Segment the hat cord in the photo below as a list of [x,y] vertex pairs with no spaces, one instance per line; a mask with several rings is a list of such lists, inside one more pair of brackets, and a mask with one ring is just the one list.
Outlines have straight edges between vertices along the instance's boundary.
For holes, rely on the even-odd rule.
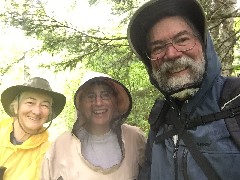
[[44,132],[51,126],[52,122],[52,119],[50,122],[48,126],[46,126],[48,127],[43,130],[39,132],[35,133],[30,133],[25,130],[24,129],[22,126],[22,125],[19,120],[19,118],[17,115],[18,122],[21,129],[27,134],[31,135],[35,135],[40,134]]

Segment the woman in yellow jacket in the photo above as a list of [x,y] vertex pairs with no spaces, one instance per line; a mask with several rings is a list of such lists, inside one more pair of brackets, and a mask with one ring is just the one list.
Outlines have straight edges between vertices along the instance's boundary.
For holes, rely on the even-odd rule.
[[137,127],[124,124],[124,122],[130,113],[132,105],[131,95],[125,86],[119,82],[104,74],[98,73],[89,73],[82,79],[82,84],[76,92],[74,97],[74,101],[77,113],[77,120],[74,125],[72,132],[67,132],[58,137],[46,154],[42,168],[42,180],[64,179],[65,180],[133,180],[137,179],[139,169],[142,165],[144,161],[144,155],[146,140],[142,131]]
[[[7,88],[1,95],[1,100],[4,110],[11,118],[0,121],[0,169],[2,176],[0,179],[9,180],[35,180],[39,179],[40,175],[39,173],[42,159],[48,147],[49,147],[48,134],[47,130],[51,124],[52,120],[60,114],[64,107],[66,100],[65,96],[57,92],[53,92],[47,80],[37,77],[31,79],[23,85],[18,85]],[[50,122],[48,127],[44,129],[43,124],[47,122]]]

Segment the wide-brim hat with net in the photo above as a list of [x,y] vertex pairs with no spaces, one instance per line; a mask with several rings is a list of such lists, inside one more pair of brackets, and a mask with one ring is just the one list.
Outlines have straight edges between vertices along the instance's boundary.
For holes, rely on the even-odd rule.
[[13,112],[11,112],[10,107],[10,105],[17,96],[26,91],[31,91],[38,92],[49,95],[53,100],[52,108],[53,112],[53,116],[48,120],[51,120],[58,116],[62,111],[64,107],[66,102],[66,98],[64,95],[57,92],[54,92],[50,86],[48,81],[45,79],[38,77],[34,77],[27,82],[22,85],[20,85],[12,86],[3,91],[3,92],[1,95],[1,99],[2,105],[6,113],[10,116],[14,116]]
[[153,84],[154,79],[151,78],[152,71],[150,61],[147,57],[146,53],[147,51],[147,35],[151,27],[159,20],[165,17],[170,16],[180,16],[184,17],[190,21],[194,26],[199,33],[203,43],[206,43],[206,37],[207,39],[206,30],[206,19],[205,14],[201,5],[195,0],[151,0],[141,6],[133,15],[129,23],[127,35],[129,44],[133,51],[137,56],[145,65],[150,76],[150,79]]
[[120,113],[120,119],[122,119],[126,118],[129,114],[131,110],[132,106],[132,99],[129,91],[123,84],[109,76],[109,75],[97,72],[89,72],[82,78],[80,86],[76,92],[74,98],[74,102],[75,106],[78,111],[80,110],[81,106],[79,106],[79,98],[83,92],[85,88],[84,87],[90,82],[96,80],[101,80],[108,84],[115,92],[116,93],[117,103],[118,112]]

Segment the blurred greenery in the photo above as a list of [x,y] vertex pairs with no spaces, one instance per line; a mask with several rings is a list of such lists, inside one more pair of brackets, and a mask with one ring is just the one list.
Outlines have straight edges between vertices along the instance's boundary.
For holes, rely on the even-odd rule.
[[[11,54],[12,56],[5,59],[1,59],[1,68],[0,72],[2,76],[0,82],[2,91],[7,85],[5,79],[10,74],[15,77],[17,83],[21,78],[26,79],[34,75],[31,65],[37,63],[36,71],[43,72],[39,69],[45,69],[44,73],[40,75],[59,79],[54,84],[60,83],[63,89],[56,88],[67,96],[67,103],[63,111],[56,121],[54,120],[53,127],[64,127],[61,132],[65,129],[71,129],[75,119],[75,112],[73,104],[73,96],[79,85],[81,77],[88,71],[97,71],[108,74],[123,83],[131,92],[133,99],[133,107],[130,115],[127,120],[127,123],[138,126],[147,134],[149,127],[147,120],[151,108],[156,98],[162,95],[149,83],[149,78],[144,66],[133,53],[130,48],[127,39],[127,26],[133,13],[145,0],[89,0],[89,9],[80,9],[84,0],[63,0],[56,2],[49,0],[22,0],[18,1],[14,0],[0,0],[0,21],[7,32],[8,28],[15,28],[24,33],[25,38],[30,38],[37,41],[36,45],[32,44],[28,47],[23,48],[24,43],[19,44]],[[200,0],[206,13],[210,31],[214,39],[215,46],[223,65],[223,69],[226,69],[228,75],[239,69],[239,17],[239,13],[228,0],[224,4],[219,0]],[[111,6],[111,11],[106,18],[106,24],[85,28],[88,22],[92,21],[97,24],[101,19],[102,11],[97,7],[101,5],[106,6]],[[89,12],[92,8],[96,13],[92,19]],[[6,116],[0,107],[2,118]],[[58,78],[58,74],[62,74],[62,81]],[[51,1],[54,6],[49,6]],[[52,76],[47,74],[52,72]],[[60,126],[60,122],[65,124]]]

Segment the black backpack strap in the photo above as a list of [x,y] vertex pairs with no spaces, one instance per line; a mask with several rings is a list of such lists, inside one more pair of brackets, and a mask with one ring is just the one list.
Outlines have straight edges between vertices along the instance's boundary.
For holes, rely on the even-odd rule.
[[234,118],[226,118],[225,121],[227,127],[231,136],[232,137],[235,144],[237,145],[238,149],[240,149],[240,128],[238,123],[240,118],[232,117]]
[[220,100],[220,107],[223,107],[224,110],[225,105],[226,107],[228,103],[231,104],[232,108],[234,106],[239,106],[239,99],[238,101],[234,101],[236,97],[240,94],[240,78],[236,77],[227,77],[222,90]]
[[[166,101],[162,101],[159,99],[157,99],[154,104],[149,116],[149,120],[150,128],[151,128],[148,140],[148,150],[146,150],[147,154],[151,156],[151,151],[153,143],[159,143],[165,139],[177,134],[182,138],[187,147],[188,147],[189,151],[196,162],[203,171],[205,175],[209,179],[214,180],[218,180],[220,179],[211,165],[204,155],[200,152],[194,142],[187,133],[187,131],[185,128],[185,122],[179,119],[178,116],[174,110],[170,109],[169,109],[169,105]],[[166,115],[169,110],[172,112],[168,112],[171,116],[173,120],[172,122],[175,128],[172,129],[156,137],[156,135],[158,131],[160,126],[165,123]],[[152,158],[148,157],[148,161],[146,161],[149,167],[151,163],[150,159]],[[144,177],[149,180],[149,175],[148,178]],[[139,177],[143,177],[142,175]]]
[[174,129],[172,129],[158,136],[156,136],[157,133],[159,129],[162,124],[166,123],[165,118],[165,114],[166,116],[168,109],[169,111],[169,103],[166,102],[168,101],[162,101],[164,100],[157,99],[155,102],[153,107],[149,116],[149,122],[151,129],[154,133],[155,138],[153,140],[152,144],[155,143],[157,144],[164,140],[177,134],[177,131]]
[[165,101],[158,98],[159,99],[156,99],[154,104],[149,115],[148,121],[150,125],[151,130],[152,130],[157,133],[160,126],[160,125],[164,123],[164,118],[160,118],[165,116],[164,115],[167,113],[164,111],[167,111],[167,103]]
[[197,148],[194,141],[191,138],[191,137],[186,130],[183,131],[185,131],[182,136],[182,138],[193,158],[202,170],[207,178],[210,180],[220,180],[220,178],[219,176],[213,168],[211,164],[207,159]]
[[[201,116],[194,118],[186,120],[185,123],[186,123],[185,126],[186,129],[191,129],[197,126],[203,125],[213,121],[218,121],[216,120],[231,118],[236,117],[240,115],[240,106],[232,108],[228,108],[230,109],[219,111],[221,112],[214,113],[207,115]],[[235,123],[237,123],[236,121]],[[239,119],[238,120],[239,122]]]
[[207,159],[198,149],[195,143],[192,139],[187,130],[185,129],[184,120],[177,118],[178,116],[175,111],[175,115],[174,112],[174,111],[170,114],[175,117],[172,118],[173,120],[174,125],[177,130],[179,136],[184,142],[186,146],[191,154],[193,158],[202,170],[206,177],[210,180],[220,180],[220,178],[216,172],[213,168],[211,164]]
[[[238,109],[234,107],[240,107],[240,78],[236,77],[227,77],[226,81],[225,81],[221,96],[221,100],[220,103],[223,110],[226,109],[230,110],[233,109]],[[229,132],[234,141],[240,150],[240,117],[239,112],[237,113],[235,112],[234,116],[230,116],[225,119],[225,122]]]
[[[221,93],[219,105],[221,109],[221,111],[216,113],[214,113],[207,115],[201,116],[191,119],[186,120],[186,129],[190,129],[197,126],[206,124],[207,123],[218,120],[223,119],[225,119],[226,123],[226,124],[231,135],[236,139],[239,140],[238,144],[240,144],[240,92],[240,78],[234,77],[227,77],[226,81],[225,82]],[[238,138],[235,138],[236,134]],[[231,134],[233,131],[235,133]]]
[[162,134],[158,136],[156,136],[155,141],[156,144],[160,143],[164,140],[168,138],[172,137],[177,134],[177,132],[174,128],[170,130],[166,132],[165,132]]
[[166,104],[165,101],[159,99],[159,98],[157,99],[156,99],[154,104],[149,115],[148,121],[149,121],[150,126],[150,130],[148,136],[146,149],[145,153],[146,157],[146,159],[144,163],[142,168],[140,169],[138,177],[138,180],[149,180],[151,179],[150,175],[151,175],[152,152],[152,148],[154,141],[155,143],[156,135],[157,133],[161,124],[163,123],[164,119],[163,117],[165,116],[167,109],[167,105],[164,104]]
[[[230,134],[233,138],[234,142],[240,147],[240,97],[237,96],[240,94],[240,79],[235,77],[228,77],[225,83],[223,88],[220,102],[221,106],[226,106],[226,108],[220,112],[198,117],[193,119],[189,119],[188,121],[184,120],[179,120],[176,114],[173,118],[174,128],[160,136],[156,137],[155,142],[159,143],[163,140],[177,134],[181,137],[188,148],[192,156],[196,162],[203,171],[208,179],[219,180],[220,178],[209,162],[206,158],[198,149],[194,142],[188,134],[187,130],[197,126],[206,124],[207,123],[221,119],[225,119],[226,124]],[[167,105],[166,101],[160,108],[163,110],[157,114],[152,122],[151,127],[157,132],[161,124],[164,123],[165,116],[169,108]],[[154,110],[156,113],[159,107],[155,105],[156,109]],[[164,111],[164,104],[166,108]],[[184,123],[189,122],[186,124]],[[231,102],[228,101],[231,100]]]

